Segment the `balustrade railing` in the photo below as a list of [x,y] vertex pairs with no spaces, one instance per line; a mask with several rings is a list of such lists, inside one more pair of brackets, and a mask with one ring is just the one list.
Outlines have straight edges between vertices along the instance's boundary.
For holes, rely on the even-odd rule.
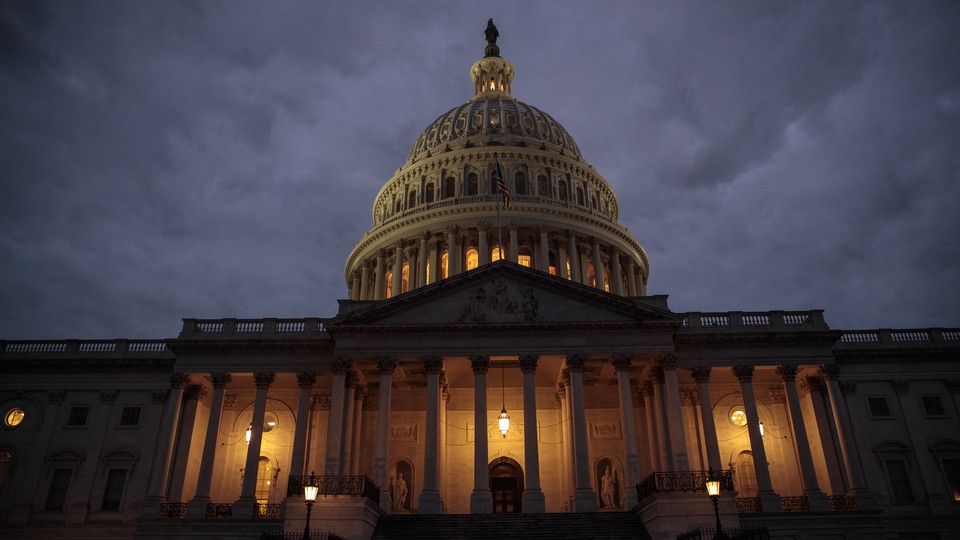
[[802,326],[822,328],[828,328],[822,317],[822,310],[792,312],[782,311],[756,312],[688,312],[683,320],[683,326],[689,328],[746,328],[769,327],[789,327]]
[[233,511],[233,504],[219,503],[208,503],[206,509],[205,516],[206,518],[221,519],[231,518]]
[[810,511],[809,499],[805,496],[786,496],[780,498],[782,507],[785,512],[806,512]]
[[858,510],[858,504],[855,496],[849,495],[832,495],[828,497],[829,508],[833,511]]
[[185,319],[180,336],[201,334],[244,335],[257,334],[266,335],[289,334],[324,334],[326,331],[324,326],[326,319],[316,318],[290,319],[278,319],[274,318],[260,319]]
[[70,339],[55,341],[0,341],[0,354],[5,353],[60,353],[71,354],[82,353],[86,354],[93,353],[118,353],[163,352],[168,350],[166,342],[162,340],[130,340],[126,339],[104,340],[75,340]]
[[380,488],[369,478],[365,476],[298,476],[290,475],[288,482],[287,496],[303,495],[303,487],[307,485],[314,485],[318,487],[318,495],[328,496],[333,495],[359,497],[364,497],[377,504],[380,500]]
[[932,328],[928,329],[888,329],[866,330],[848,330],[842,332],[839,342],[841,347],[874,346],[915,346],[925,344],[934,344],[960,341],[960,329],[954,329]]
[[[263,532],[260,538],[262,540],[300,540],[304,538],[304,534],[301,532],[279,532],[275,533]],[[311,531],[309,535],[309,540],[345,540],[344,538],[329,532],[313,532]]]
[[[769,540],[770,536],[767,527],[748,528],[746,527],[723,527],[723,531],[730,540]],[[676,537],[676,540],[710,540],[714,539],[717,532],[715,528],[698,528],[686,533],[681,534]]]
[[706,491],[705,484],[707,480],[716,479],[720,481],[720,491],[734,491],[732,470],[715,472],[709,471],[665,472],[653,472],[636,485],[639,502],[657,493]]
[[171,519],[182,518],[185,516],[187,503],[177,503],[161,503],[159,510],[159,517]]
[[739,497],[735,499],[735,508],[738,513],[746,513],[763,512],[760,497]]
[[255,517],[261,519],[280,519],[281,505],[279,504],[257,504],[257,512]]

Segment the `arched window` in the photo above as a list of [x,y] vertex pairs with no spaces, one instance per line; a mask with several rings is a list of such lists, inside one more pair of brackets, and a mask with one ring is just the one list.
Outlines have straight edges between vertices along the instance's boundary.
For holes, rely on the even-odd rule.
[[416,195],[416,191],[410,191],[408,198],[408,202],[407,209],[412,208],[416,206],[417,200]]
[[610,275],[607,268],[605,266],[603,269],[604,285],[604,289],[607,293],[611,291],[610,279]]
[[440,258],[440,266],[439,279],[446,279],[448,276],[448,253],[444,252]]
[[423,203],[430,203],[434,201],[434,183],[429,183],[426,187],[425,197]]
[[477,268],[479,264],[479,255],[477,249],[473,248],[469,248],[465,254],[466,260],[466,270],[471,270]]
[[394,209],[394,213],[400,213],[401,211],[401,198],[399,197],[395,199]]
[[387,271],[385,277],[384,283],[385,291],[384,298],[387,299],[392,296],[392,289],[393,271]]
[[556,257],[554,253],[550,252],[548,257],[549,263],[548,268],[549,266],[549,274],[557,276],[558,272],[556,261]]
[[567,183],[563,180],[558,181],[558,198],[563,201],[568,201],[568,196]]
[[598,210],[598,204],[596,196],[594,195],[592,198],[592,207],[594,210]]
[[409,263],[405,263],[402,267],[401,282],[401,292],[408,292],[410,289],[409,285],[410,283],[409,275],[410,271]]
[[496,261],[501,260],[501,252],[506,256],[505,250],[502,250],[499,245],[494,245],[491,250],[491,263]]
[[456,182],[453,177],[448,177],[444,183],[444,198],[450,198],[455,196],[455,186]]
[[478,195],[478,178],[476,173],[469,173],[467,180],[467,195]]
[[518,264],[523,265],[521,266],[531,267],[532,263],[532,254],[531,250],[527,247],[521,247],[518,251]]
[[258,504],[267,504],[269,500],[270,496],[272,481],[272,469],[270,461],[266,456],[260,456],[258,463],[256,490],[256,496]]
[[514,179],[514,187],[516,195],[527,195],[527,189],[526,178],[523,172],[516,172]]
[[537,181],[537,194],[542,197],[547,197],[550,195],[549,192],[547,180],[544,175],[539,175]]
[[751,452],[745,450],[738,455],[734,464],[735,477],[738,481],[737,489],[740,497],[752,497],[756,496],[757,488],[756,476],[753,457]]
[[584,193],[583,188],[578,186],[576,191],[577,203],[577,204],[582,206],[585,205]]
[[568,280],[572,280],[573,279],[570,259],[571,258],[567,257],[565,265],[566,263],[567,276]]
[[592,261],[587,263],[587,269],[588,273],[587,277],[586,284],[596,288],[596,274],[594,265],[593,265]]

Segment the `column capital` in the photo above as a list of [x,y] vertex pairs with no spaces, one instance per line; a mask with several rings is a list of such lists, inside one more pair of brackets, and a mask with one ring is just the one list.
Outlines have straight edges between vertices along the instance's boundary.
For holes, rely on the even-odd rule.
[[190,378],[188,374],[180,372],[176,372],[171,374],[169,378],[170,382],[170,387],[173,389],[181,389],[189,382]]
[[857,381],[849,380],[840,380],[838,382],[841,392],[845,395],[855,395],[857,387]]
[[[200,384],[190,384],[185,389],[185,398],[188,400],[200,400],[207,395],[207,388]],[[115,391],[112,398],[107,398],[107,392],[101,392],[101,401],[105,403],[112,402],[116,395]]]
[[891,380],[890,382],[895,391],[899,395],[906,395],[909,391],[910,381],[905,379],[897,379],[895,380]]
[[560,369],[560,385],[565,385],[569,384],[570,380],[570,373],[569,368],[565,367]]
[[641,390],[646,397],[652,397],[654,394],[654,383],[653,379],[648,379],[643,381],[641,385]]
[[335,375],[341,375],[346,374],[349,369],[352,365],[352,361],[346,357],[336,357],[331,364],[331,372]]
[[819,370],[822,376],[828,381],[832,381],[839,380],[839,376],[840,370],[839,366],[833,364],[828,365],[821,365]]
[[676,370],[678,366],[679,362],[678,357],[672,352],[663,352],[659,354],[658,365],[666,370]]
[[346,388],[355,388],[359,386],[361,381],[359,373],[355,370],[351,369],[347,371],[345,379],[345,384]]
[[[105,390],[99,392],[100,401],[105,404],[113,403],[118,395],[118,390]],[[202,390],[204,390],[202,386],[198,384],[198,385],[193,385],[189,388],[191,389],[195,386]]]
[[566,365],[569,372],[574,373],[582,373],[585,363],[583,357],[579,355],[568,355],[566,358]]
[[361,263],[361,269],[364,270],[370,270],[372,265],[371,264],[369,259],[365,260]]
[[428,244],[429,248],[431,249],[435,249],[437,248],[440,241],[440,240],[434,237],[433,237],[429,239]]
[[381,248],[377,252],[377,257],[376,255],[378,265],[382,265],[383,264],[383,260],[385,257],[385,250]]
[[436,356],[428,356],[423,359],[425,372],[429,374],[434,373],[439,373],[442,367],[443,363],[442,357]]
[[519,357],[519,361],[521,372],[525,374],[531,373],[535,373],[539,356],[537,355],[523,355]]
[[419,236],[421,240],[421,241],[426,242],[430,240],[431,235],[429,231],[423,231]]
[[477,229],[482,233],[487,231],[488,226],[488,222],[484,221],[481,221],[477,223]]
[[795,382],[798,369],[793,365],[781,365],[776,368],[776,372],[781,378],[785,382]]
[[801,379],[800,384],[800,388],[808,392],[822,392],[823,388],[823,381],[820,377],[808,376]]
[[219,372],[211,374],[211,378],[214,389],[221,388],[225,388],[232,380],[232,376],[230,373]]
[[781,385],[776,387],[770,387],[768,390],[768,395],[770,399],[773,403],[781,404],[785,402],[786,397],[784,389]]
[[632,359],[630,355],[623,353],[616,355],[612,358],[611,362],[617,372],[624,371],[628,371],[631,365]]
[[318,393],[310,395],[310,405],[311,409],[329,410],[331,403],[331,395],[326,393]]
[[698,384],[704,383],[708,383],[710,378],[711,370],[711,366],[699,366],[690,369],[691,373],[693,377]]
[[754,371],[754,366],[736,366],[732,368],[732,370],[735,376],[741,384],[746,383],[752,382]]
[[267,389],[274,382],[275,378],[275,373],[269,372],[258,372],[254,374],[255,385],[257,389]]
[[474,374],[486,374],[489,369],[489,365],[490,361],[489,356],[483,355],[478,355],[476,356],[471,356],[470,359],[471,366]]
[[298,388],[305,389],[310,389],[315,384],[316,378],[316,374],[312,372],[301,372],[297,373]]
[[592,236],[591,239],[591,245],[594,246],[599,246],[600,242],[600,240],[598,236]]
[[650,370],[650,376],[652,381],[660,385],[664,384],[665,380],[665,372],[663,367],[659,365],[654,365]]
[[378,370],[381,375],[393,374],[397,366],[397,362],[396,358],[390,357],[382,357],[377,360],[377,364]]
[[398,239],[395,243],[395,247],[398,251],[398,253],[402,252],[404,246],[404,242],[403,239]]
[[519,223],[516,221],[511,221],[508,223],[508,227],[509,231],[513,232],[517,232],[519,228]]
[[459,227],[455,225],[451,225],[446,228],[448,234],[452,235],[456,235],[459,231]]

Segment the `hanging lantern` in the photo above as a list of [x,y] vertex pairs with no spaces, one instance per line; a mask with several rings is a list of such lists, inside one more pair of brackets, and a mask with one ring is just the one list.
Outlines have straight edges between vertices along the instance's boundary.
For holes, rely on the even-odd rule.
[[509,429],[509,425],[510,419],[504,407],[501,412],[498,421],[499,430],[503,438],[506,438]]
[[245,436],[246,444],[249,444],[251,440],[252,430],[252,424],[250,424],[246,430],[245,432]]
[[764,435],[764,426],[762,421],[760,421],[759,424],[759,431],[762,438]]

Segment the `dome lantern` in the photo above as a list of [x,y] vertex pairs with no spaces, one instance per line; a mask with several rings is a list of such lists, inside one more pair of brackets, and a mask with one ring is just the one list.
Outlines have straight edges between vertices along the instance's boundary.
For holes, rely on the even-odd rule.
[[502,97],[510,95],[510,88],[514,75],[514,68],[511,63],[500,57],[500,51],[496,43],[499,33],[493,22],[490,18],[485,33],[487,41],[484,58],[476,62],[471,68],[470,74],[475,86],[475,99],[488,99],[492,97]]

